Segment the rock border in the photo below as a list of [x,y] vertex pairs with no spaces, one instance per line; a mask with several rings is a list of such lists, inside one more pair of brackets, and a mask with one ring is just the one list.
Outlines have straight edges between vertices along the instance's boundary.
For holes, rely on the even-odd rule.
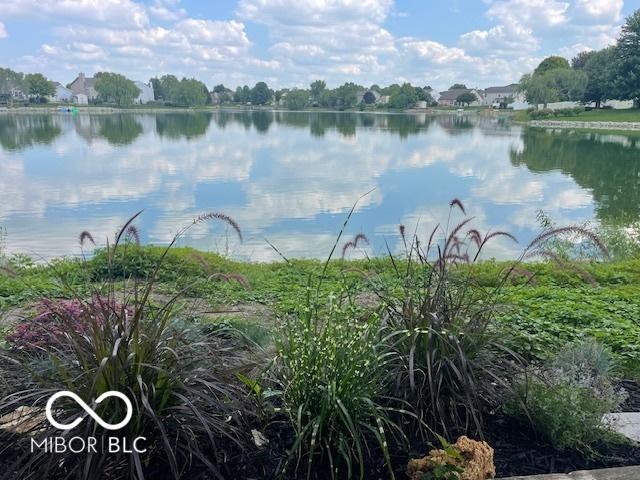
[[562,128],[568,129],[570,128],[579,129],[612,130],[637,131],[640,131],[640,122],[602,122],[596,121],[592,122],[582,121],[578,121],[544,120],[531,120],[528,125],[535,127]]
[[520,476],[500,478],[500,480],[640,480],[640,466],[625,467],[593,470],[584,470],[572,472],[568,474],[547,474],[528,476]]

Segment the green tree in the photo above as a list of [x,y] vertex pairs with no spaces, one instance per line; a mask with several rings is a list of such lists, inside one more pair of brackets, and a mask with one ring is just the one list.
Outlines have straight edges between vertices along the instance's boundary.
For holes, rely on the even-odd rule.
[[291,89],[284,98],[285,104],[288,109],[293,110],[301,110],[307,107],[309,103],[309,98],[310,94],[309,91],[301,89]]
[[519,86],[519,90],[525,93],[525,98],[528,103],[537,106],[542,103],[545,109],[547,104],[558,100],[558,94],[549,84],[542,75],[535,75],[527,74],[522,77]]
[[323,93],[326,89],[326,82],[323,80],[316,80],[310,84],[310,95],[313,102],[319,103]]
[[96,91],[103,102],[115,103],[120,106],[129,105],[133,103],[136,97],[140,94],[140,90],[135,86],[134,82],[119,74],[107,72],[101,72],[96,74],[97,80],[95,86]]
[[587,81],[582,100],[585,103],[595,102],[596,108],[600,108],[602,102],[612,98],[614,88],[612,70],[611,66],[615,63],[615,52],[614,48],[610,47],[596,52],[590,52],[586,62],[582,68],[587,77]]
[[191,106],[203,106],[210,102],[210,97],[205,84],[195,79],[191,79],[183,78],[179,83],[176,97],[174,101],[180,105]]
[[363,102],[368,105],[375,104],[376,100],[374,93],[370,90],[363,95]]
[[27,88],[25,79],[23,74],[12,70],[7,68],[0,68],[0,93],[5,94],[11,93],[12,88],[18,88],[26,92]]
[[175,102],[178,95],[179,89],[179,80],[173,75],[163,75],[160,79],[160,86],[161,84],[160,92],[162,93],[161,98],[168,102]]
[[213,92],[216,93],[223,93],[227,91],[226,87],[222,84],[220,84],[213,87]]
[[621,99],[628,99],[633,100],[636,107],[640,107],[640,9],[634,12],[631,16],[627,18],[617,43],[616,54],[617,52],[616,79],[615,83],[617,96]]
[[458,83],[454,83],[449,89],[449,90],[460,89],[467,89],[467,86],[464,84]]
[[29,74],[25,75],[25,80],[28,87],[28,93],[36,97],[39,102],[46,101],[46,97],[52,96],[55,94],[56,90],[53,82],[49,81],[45,76],[39,73]]
[[583,69],[592,56],[597,52],[592,50],[590,51],[584,51],[577,54],[571,61],[571,68],[578,70]]
[[261,81],[257,83],[251,90],[250,99],[251,103],[255,105],[264,105],[270,102],[272,98],[272,93],[266,83]]
[[465,92],[461,94],[456,98],[456,103],[469,106],[469,105],[477,100],[477,98],[475,94],[471,92]]
[[546,58],[538,65],[534,71],[534,75],[542,75],[552,70],[559,69],[569,69],[571,68],[566,58],[558,56],[551,56]]
[[588,80],[585,72],[568,69],[558,68],[547,72],[541,77],[551,88],[555,90],[559,101],[578,101],[582,100]]
[[291,90],[287,88],[282,88],[284,89],[279,89],[274,92],[274,98],[276,102],[278,102]]
[[543,104],[546,109],[548,103],[559,101],[582,100],[587,83],[587,75],[582,71],[569,68],[557,68],[548,70],[542,74],[528,74],[522,77],[519,86],[519,90],[524,92],[527,102],[533,105]]
[[334,91],[335,97],[335,106],[344,109],[352,108],[356,105],[357,101],[357,94],[359,90],[362,90],[362,87],[356,84],[351,82],[347,82],[339,87]]
[[164,98],[163,94],[161,81],[157,78],[152,78],[151,77],[150,82],[153,88],[154,94],[154,100],[159,101],[157,100],[161,100]]
[[418,100],[418,96],[414,87],[409,83],[405,83],[394,93],[390,97],[389,101],[389,105],[391,108],[404,109],[409,108],[414,106]]

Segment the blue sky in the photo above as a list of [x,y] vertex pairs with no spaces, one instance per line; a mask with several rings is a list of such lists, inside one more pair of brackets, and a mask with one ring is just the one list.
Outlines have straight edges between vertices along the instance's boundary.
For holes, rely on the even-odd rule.
[[165,73],[196,77],[211,86],[220,82],[230,87],[265,79],[272,87],[305,86],[318,77],[324,79],[332,86],[351,80],[365,85],[409,81],[443,90],[456,81],[479,87],[515,82],[547,55],[558,54],[569,58],[583,50],[601,48],[614,42],[624,18],[640,6],[640,0],[395,0],[0,0],[0,65],[27,72],[40,71],[55,80],[68,84],[80,70],[90,75],[96,71],[118,71],[140,81]]

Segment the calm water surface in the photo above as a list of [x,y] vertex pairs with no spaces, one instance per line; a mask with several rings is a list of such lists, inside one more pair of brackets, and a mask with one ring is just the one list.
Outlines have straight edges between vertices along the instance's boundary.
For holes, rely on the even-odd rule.
[[[324,257],[330,249],[348,210],[360,195],[374,188],[359,204],[349,226],[349,235],[363,231],[371,241],[368,254],[383,254],[385,241],[394,249],[400,249],[397,225],[404,223],[409,231],[430,231],[434,224],[447,219],[448,203],[454,196],[462,200],[479,228],[508,230],[524,243],[539,231],[535,212],[543,210],[559,223],[640,218],[640,137],[632,135],[541,130],[521,127],[504,119],[488,117],[314,113],[220,112],[213,113],[0,115],[0,225],[7,229],[6,249],[45,258],[79,253],[78,234],[87,228],[101,244],[133,213],[145,209],[138,225],[144,243],[165,243],[179,227],[200,213],[217,210],[229,214],[240,224],[246,240],[241,244],[220,224],[200,225],[181,243],[257,261],[277,259],[266,238],[289,257]],[[505,240],[493,244],[490,256],[514,257],[521,248]]]

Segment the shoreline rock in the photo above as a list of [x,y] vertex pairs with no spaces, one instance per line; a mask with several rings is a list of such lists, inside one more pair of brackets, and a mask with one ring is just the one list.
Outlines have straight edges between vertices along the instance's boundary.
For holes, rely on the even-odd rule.
[[640,131],[640,122],[604,122],[596,121],[592,122],[584,121],[577,121],[547,120],[533,120],[528,123],[529,126],[538,127],[571,129],[606,130]]

